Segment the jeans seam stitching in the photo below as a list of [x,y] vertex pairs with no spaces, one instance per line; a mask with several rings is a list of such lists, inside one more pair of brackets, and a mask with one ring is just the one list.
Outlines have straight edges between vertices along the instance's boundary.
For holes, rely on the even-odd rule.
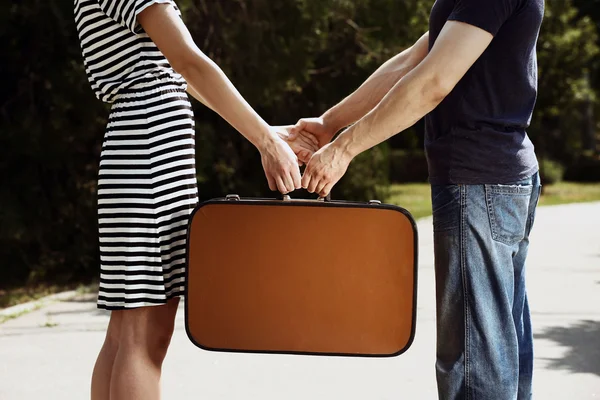
[[464,330],[465,336],[464,343],[465,395],[465,400],[470,400],[470,381],[469,358],[469,313],[468,292],[466,274],[466,256],[465,252],[466,246],[466,235],[465,222],[466,210],[467,186],[460,186],[460,242],[461,248],[460,248],[463,291],[464,321]]
[[492,199],[490,187],[487,185],[485,185],[485,194],[487,206],[489,220],[490,222],[490,229],[492,238],[495,240],[497,239],[496,227],[495,216],[493,208],[493,201]]

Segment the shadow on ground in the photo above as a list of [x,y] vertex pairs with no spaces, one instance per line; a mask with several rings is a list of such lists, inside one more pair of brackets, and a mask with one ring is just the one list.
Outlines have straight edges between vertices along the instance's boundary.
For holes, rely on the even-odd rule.
[[600,376],[600,321],[588,320],[583,320],[578,323],[567,327],[561,326],[547,328],[542,333],[534,335],[535,339],[542,339],[554,341],[558,344],[567,348],[565,355],[560,358],[548,358],[544,360],[549,361],[549,367],[554,369],[567,370],[574,373],[591,373]]

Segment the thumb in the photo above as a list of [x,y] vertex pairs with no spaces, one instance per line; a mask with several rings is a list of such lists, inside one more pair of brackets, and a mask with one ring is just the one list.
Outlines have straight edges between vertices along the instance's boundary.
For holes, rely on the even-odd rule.
[[298,137],[305,128],[306,126],[306,122],[302,119],[300,119],[290,130],[290,132],[289,139],[292,140]]

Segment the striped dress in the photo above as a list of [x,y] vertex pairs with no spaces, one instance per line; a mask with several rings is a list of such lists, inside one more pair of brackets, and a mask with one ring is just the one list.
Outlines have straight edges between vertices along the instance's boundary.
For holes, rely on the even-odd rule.
[[163,304],[170,298],[181,296],[184,290],[186,241],[189,216],[198,201],[195,171],[195,145],[193,112],[187,96],[185,80],[171,68],[166,59],[137,22],[137,14],[155,3],[168,3],[178,10],[172,0],[74,0],[75,19],[87,75],[92,88],[99,99],[112,105],[101,153],[98,183],[98,206],[100,253],[100,284],[97,307],[112,310]]

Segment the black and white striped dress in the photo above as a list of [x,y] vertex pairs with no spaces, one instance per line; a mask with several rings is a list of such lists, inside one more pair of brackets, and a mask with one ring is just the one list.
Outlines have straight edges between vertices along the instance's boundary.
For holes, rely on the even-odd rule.
[[195,145],[193,112],[186,93],[186,81],[171,68],[166,59],[137,22],[137,14],[154,3],[168,3],[177,8],[172,0],[75,0],[75,18],[87,74],[92,88],[99,99],[112,105],[101,154],[98,187],[98,208],[101,268],[98,307],[111,310],[165,304],[168,299],[183,294],[185,274],[185,255],[188,219],[197,202],[197,191],[195,171]]

